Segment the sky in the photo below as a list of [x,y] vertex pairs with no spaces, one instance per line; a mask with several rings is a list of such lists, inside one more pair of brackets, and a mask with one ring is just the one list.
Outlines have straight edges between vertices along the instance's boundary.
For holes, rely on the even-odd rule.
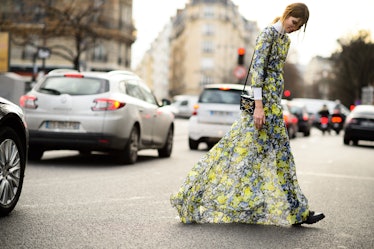
[[[302,64],[307,64],[313,56],[318,56],[328,57],[333,53],[337,51],[339,47],[336,39],[345,38],[358,33],[358,30],[369,30],[374,38],[374,1],[370,0],[356,0],[352,1],[344,0],[300,0],[308,6],[310,12],[310,16],[305,35],[303,32],[297,32],[290,34],[291,40],[291,50],[297,50],[297,61]],[[189,0],[133,0],[133,17],[137,31],[137,39],[132,48],[132,55],[133,67],[139,63],[145,52],[149,49],[151,44],[169,21],[171,17],[176,15],[176,9],[183,9]],[[274,18],[282,15],[285,8],[288,4],[299,1],[281,0],[232,0],[238,7],[240,14],[248,20],[256,21],[260,29],[262,29],[271,23]]]

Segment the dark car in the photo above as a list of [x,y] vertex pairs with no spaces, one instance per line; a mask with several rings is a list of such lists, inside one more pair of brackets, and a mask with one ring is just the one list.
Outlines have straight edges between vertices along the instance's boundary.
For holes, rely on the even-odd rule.
[[308,112],[305,105],[303,103],[299,102],[287,101],[287,104],[290,112],[298,118],[298,132],[302,132],[304,136],[310,136],[310,131],[312,127],[313,123],[312,118],[311,120],[310,115]]
[[355,107],[347,117],[344,126],[344,136],[343,140],[344,144],[349,145],[352,140],[354,145],[357,145],[359,140],[374,141],[374,105],[360,105]]
[[0,97],[0,216],[5,216],[13,210],[19,199],[22,188],[27,158],[28,144],[28,131],[26,127],[23,112],[18,106],[5,99]]

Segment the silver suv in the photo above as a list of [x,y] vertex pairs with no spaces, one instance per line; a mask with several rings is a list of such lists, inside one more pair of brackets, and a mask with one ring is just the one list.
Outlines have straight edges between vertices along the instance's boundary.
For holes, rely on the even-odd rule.
[[[209,85],[206,85],[200,95],[194,111],[189,120],[189,146],[191,150],[197,150],[200,143],[204,142],[210,147],[216,144],[229,130],[235,120],[239,118],[240,114],[240,97],[243,89],[243,85],[237,84],[213,84]],[[246,87],[247,94],[250,94],[250,86]]]
[[71,150],[78,150],[82,153],[89,153],[93,151],[111,152],[120,163],[132,164],[136,162],[138,151],[142,149],[157,149],[160,157],[169,157],[172,151],[174,128],[174,116],[167,106],[159,104],[152,92],[138,76],[131,72],[125,71],[97,72],[81,72],[69,70],[56,70],[49,73],[34,86],[32,90],[20,98],[20,105],[24,110],[30,136],[29,145],[29,158],[35,160],[41,159],[44,151],[64,149]]

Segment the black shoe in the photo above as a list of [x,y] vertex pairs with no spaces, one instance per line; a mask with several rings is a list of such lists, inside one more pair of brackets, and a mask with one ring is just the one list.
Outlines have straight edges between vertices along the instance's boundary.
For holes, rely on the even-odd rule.
[[300,223],[296,223],[292,225],[297,226],[298,226],[302,224],[312,224],[316,223],[321,220],[325,218],[325,215],[322,213],[315,213],[314,211],[310,211],[308,216],[306,220]]

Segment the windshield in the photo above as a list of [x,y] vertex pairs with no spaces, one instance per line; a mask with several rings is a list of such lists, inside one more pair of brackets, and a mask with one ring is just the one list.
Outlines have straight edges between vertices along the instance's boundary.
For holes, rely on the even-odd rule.
[[37,91],[48,94],[58,95],[62,94],[77,95],[90,95],[102,93],[109,91],[109,82],[106,80],[98,78],[83,78],[63,77],[50,77],[46,78],[44,82],[40,86]]
[[231,89],[226,90],[216,89],[205,89],[201,95],[199,99],[200,104],[201,103],[212,103],[233,104],[239,104],[240,100],[241,92],[243,91],[239,90]]

